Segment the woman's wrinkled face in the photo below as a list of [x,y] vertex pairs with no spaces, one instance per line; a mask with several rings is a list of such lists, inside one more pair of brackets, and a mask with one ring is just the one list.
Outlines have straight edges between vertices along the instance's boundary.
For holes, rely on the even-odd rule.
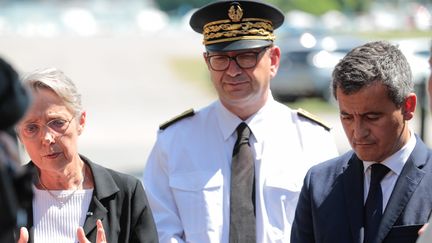
[[39,169],[43,170],[60,171],[68,164],[78,158],[77,144],[78,136],[80,135],[85,123],[85,111],[80,116],[76,116],[65,104],[61,98],[57,94],[51,90],[46,88],[42,88],[33,91],[33,102],[30,108],[24,117],[17,126],[18,135],[26,150],[29,156]]

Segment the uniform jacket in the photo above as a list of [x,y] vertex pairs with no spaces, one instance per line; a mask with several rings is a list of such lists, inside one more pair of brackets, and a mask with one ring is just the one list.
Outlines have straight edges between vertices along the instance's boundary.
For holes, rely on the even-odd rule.
[[[87,237],[91,242],[95,242],[97,233],[96,224],[96,219],[101,219],[107,239],[108,243],[123,243],[127,242],[132,243],[152,242],[153,243],[158,242],[157,233],[151,211],[141,182],[133,176],[120,173],[93,163],[85,157],[81,156],[84,161],[90,168],[92,172],[95,184],[93,194],[83,228]],[[32,213],[29,213],[30,221],[32,226]],[[34,167],[34,165],[31,161],[27,166]]]
[[[195,115],[176,122],[163,130],[159,131],[157,141],[152,150],[145,169],[143,180],[158,230],[160,242],[224,243],[228,242],[229,228],[229,199],[232,150],[237,136],[234,131],[241,120],[226,109],[218,101],[198,111]],[[257,242],[288,242],[295,209],[303,178],[308,168],[312,165],[338,155],[331,133],[315,122],[300,116],[297,112],[271,99],[257,114],[246,121],[253,134],[250,142],[255,154],[256,215],[257,221]]]
[[[339,157],[313,167],[306,175],[300,196],[293,225],[291,243],[362,243],[361,236],[362,227],[364,194],[363,187],[363,164],[352,151]],[[432,206],[432,153],[418,137],[413,151],[405,164],[392,192],[390,198],[384,211],[381,223],[379,227],[376,242],[408,243],[415,242],[419,228],[427,222]]]

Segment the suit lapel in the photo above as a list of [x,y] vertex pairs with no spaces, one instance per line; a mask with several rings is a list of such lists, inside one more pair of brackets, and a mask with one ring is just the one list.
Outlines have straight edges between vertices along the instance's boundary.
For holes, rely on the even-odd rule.
[[427,149],[418,136],[416,146],[404,166],[398,179],[397,180],[383,215],[382,220],[378,232],[377,242],[382,242],[398,219],[409,201],[413,193],[425,174],[425,171],[418,168],[423,166],[426,160]]
[[347,167],[343,174],[343,186],[345,195],[346,207],[348,217],[353,240],[352,242],[360,242],[360,228],[363,227],[363,193],[364,195],[363,186],[363,166],[362,161],[359,160],[355,154],[353,154],[347,165]]

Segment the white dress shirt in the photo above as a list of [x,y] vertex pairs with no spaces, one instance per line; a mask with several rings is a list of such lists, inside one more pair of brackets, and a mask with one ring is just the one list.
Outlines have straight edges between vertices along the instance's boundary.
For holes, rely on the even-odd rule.
[[[143,177],[143,181],[157,227],[160,243],[168,242],[223,243],[228,242],[229,234],[229,218],[230,172],[233,147],[237,136],[234,130],[242,121],[217,101],[198,111],[194,116],[182,120],[159,132],[156,142],[148,159]],[[257,242],[261,243],[274,242],[289,242],[291,227],[304,176],[310,166],[338,155],[332,134],[313,121],[298,116],[296,112],[270,98],[265,106],[257,113],[245,121],[252,131],[250,143],[255,155],[255,167]]]
[[[380,163],[390,168],[390,172],[381,180],[381,185],[383,197],[383,213],[385,209],[395,185],[398,178],[402,170],[410,155],[414,149],[416,144],[416,139],[413,132],[410,130],[411,136],[407,143],[398,151]],[[369,161],[363,161],[364,169],[364,204],[366,201],[369,190],[371,177],[371,168],[370,166],[377,162]]]
[[58,242],[67,243],[72,243],[77,242],[77,230],[79,226],[83,226],[93,193],[93,189],[87,189],[74,191],[70,190],[52,190],[49,192],[45,190],[40,190],[33,186],[34,195],[33,202],[34,239],[34,243]]

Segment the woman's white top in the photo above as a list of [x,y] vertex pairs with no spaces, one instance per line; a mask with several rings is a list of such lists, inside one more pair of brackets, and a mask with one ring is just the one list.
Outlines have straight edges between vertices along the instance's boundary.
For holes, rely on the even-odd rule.
[[79,190],[49,190],[51,191],[41,190],[34,187],[33,210],[34,232],[34,243],[59,242],[66,243],[71,242],[77,242],[77,230],[79,226],[83,226],[93,193],[93,189]]

